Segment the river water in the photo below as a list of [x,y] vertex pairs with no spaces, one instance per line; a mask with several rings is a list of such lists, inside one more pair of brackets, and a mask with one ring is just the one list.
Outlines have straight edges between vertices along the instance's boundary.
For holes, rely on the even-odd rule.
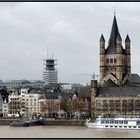
[[21,127],[16,127],[4,126],[0,126],[0,138],[140,138],[140,130],[115,130],[105,129],[93,129],[85,127],[65,126],[39,126]]

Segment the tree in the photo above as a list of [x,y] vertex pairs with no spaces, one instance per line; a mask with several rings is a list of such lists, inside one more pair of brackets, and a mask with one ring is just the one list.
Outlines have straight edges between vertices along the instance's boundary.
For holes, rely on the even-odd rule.
[[67,102],[67,106],[66,109],[67,107],[66,111],[68,112],[68,115],[71,119],[72,115],[72,101],[70,97]]
[[61,109],[67,112],[68,110],[67,105],[68,99],[62,99],[60,103],[60,111]]

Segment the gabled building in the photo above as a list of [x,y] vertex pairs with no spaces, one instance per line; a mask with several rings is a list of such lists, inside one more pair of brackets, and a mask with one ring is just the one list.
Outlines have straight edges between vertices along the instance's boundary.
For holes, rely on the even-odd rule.
[[39,111],[39,99],[43,96],[41,91],[36,89],[28,90],[30,89],[23,89],[22,88],[20,97],[21,99],[21,105],[22,105],[20,110],[20,114],[26,116],[31,117],[29,116],[38,115]]
[[20,96],[17,91],[18,90],[11,90],[10,93],[9,97],[8,110],[8,114],[9,116],[13,116],[18,115],[19,117],[21,106],[21,100]]

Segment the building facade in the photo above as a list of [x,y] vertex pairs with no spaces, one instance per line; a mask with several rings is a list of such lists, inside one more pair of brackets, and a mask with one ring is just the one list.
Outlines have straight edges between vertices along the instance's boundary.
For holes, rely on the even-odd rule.
[[21,100],[20,96],[16,90],[12,90],[10,93],[9,97],[8,110],[8,115],[10,116],[19,115],[20,114],[21,104]]
[[58,76],[57,71],[55,67],[56,64],[55,63],[56,60],[52,59],[49,59],[45,60],[45,67],[43,73],[43,81],[47,82],[45,83],[47,84],[58,83]]
[[35,81],[31,80],[33,81],[23,80],[11,80],[7,81],[0,83],[0,87],[5,87],[9,89],[16,88],[42,88],[45,84],[45,82],[40,80],[33,80]]
[[39,100],[42,95],[42,94],[37,92],[33,90],[29,92],[28,89],[22,89],[21,92],[20,99],[21,97],[21,102],[22,106],[21,107],[20,114],[26,116],[31,116],[35,114],[37,115],[39,112],[39,107],[38,109],[39,105]]
[[61,100],[59,99],[40,99],[39,102],[39,112],[42,116],[46,116],[50,117],[55,116],[57,116],[52,114],[58,114],[59,111],[60,113],[60,106]]

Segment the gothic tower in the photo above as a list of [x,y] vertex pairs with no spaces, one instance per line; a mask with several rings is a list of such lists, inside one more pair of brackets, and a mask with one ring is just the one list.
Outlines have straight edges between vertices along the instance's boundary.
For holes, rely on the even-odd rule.
[[129,75],[131,72],[131,64],[130,47],[131,46],[130,43],[131,43],[130,40],[129,36],[127,34],[125,41],[125,48],[123,48],[122,43],[122,39],[120,34],[119,31],[117,23],[116,17],[114,14],[114,17],[111,32],[107,48],[105,48],[105,40],[103,34],[101,35],[100,39],[99,43],[100,41],[100,85],[102,85],[109,80],[113,81],[116,84],[120,86],[122,86],[129,77]]

